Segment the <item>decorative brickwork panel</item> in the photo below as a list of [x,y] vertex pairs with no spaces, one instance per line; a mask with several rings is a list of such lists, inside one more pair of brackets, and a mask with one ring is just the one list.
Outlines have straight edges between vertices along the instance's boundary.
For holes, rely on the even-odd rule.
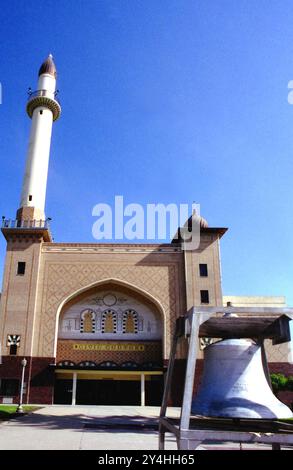
[[277,345],[272,345],[272,344],[271,340],[266,340],[265,343],[265,348],[267,359],[268,362],[273,363],[289,362],[290,358],[290,344],[288,343],[284,343]]
[[[138,343],[143,346],[143,350],[137,351],[129,351],[125,350],[120,351],[104,350],[84,350],[74,349],[74,346],[78,342],[73,340],[58,340],[56,363],[67,360],[72,361],[76,364],[80,363],[82,361],[92,361],[98,364],[107,361],[112,361],[118,364],[118,365],[128,361],[134,362],[140,364],[147,362],[154,362],[160,364],[162,360],[162,353],[161,342],[154,342]],[[99,342],[100,345],[107,345],[107,342]],[[82,343],[80,340],[78,343]],[[135,344],[134,342],[129,344]]]
[[176,317],[182,312],[179,312],[179,300],[175,293],[178,292],[178,268],[176,263],[172,263],[164,265],[130,265],[122,263],[118,264],[110,263],[106,264],[88,263],[80,263],[48,263],[45,273],[42,301],[41,332],[40,337],[40,354],[46,356],[54,355],[54,343],[55,337],[56,315],[60,304],[76,291],[107,279],[112,279],[128,283],[136,288],[147,292],[159,302],[163,308],[165,320],[166,346],[166,355],[169,356],[170,342],[172,335]]

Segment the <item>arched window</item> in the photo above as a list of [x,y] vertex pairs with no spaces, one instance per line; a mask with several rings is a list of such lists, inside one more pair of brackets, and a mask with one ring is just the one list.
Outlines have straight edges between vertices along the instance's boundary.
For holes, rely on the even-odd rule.
[[82,312],[81,311],[80,328],[80,332],[83,333],[95,333],[95,313],[93,310],[87,309]]
[[65,361],[61,361],[57,363],[57,367],[76,367],[76,364],[73,362],[69,360],[63,360]]
[[105,361],[99,364],[98,365],[99,368],[104,369],[116,369],[118,368],[118,364],[112,361]]
[[102,326],[101,324],[102,333],[116,333],[117,331],[117,315],[115,311],[111,309],[106,309],[102,314]]
[[122,328],[123,333],[132,333],[134,334],[138,332],[138,316],[136,311],[132,309],[128,309],[123,313]]
[[97,366],[97,364],[95,362],[91,361],[83,361],[79,363],[78,366],[81,367],[87,368],[92,367],[92,368]]

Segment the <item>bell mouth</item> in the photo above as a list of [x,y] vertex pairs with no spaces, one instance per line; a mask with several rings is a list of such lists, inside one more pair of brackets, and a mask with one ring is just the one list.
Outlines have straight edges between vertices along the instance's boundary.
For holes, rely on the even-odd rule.
[[191,412],[193,416],[228,419],[259,420],[267,420],[292,419],[293,415],[290,409],[284,404],[274,399],[270,404],[270,406],[239,397],[226,400],[218,400],[210,401],[208,405],[202,400],[198,402],[194,402]]
[[208,346],[209,348],[217,345],[217,347],[220,346],[241,346],[245,347],[253,345],[257,345],[256,344],[253,340],[249,339],[242,338],[240,339],[235,338],[233,339],[225,339],[217,341]]

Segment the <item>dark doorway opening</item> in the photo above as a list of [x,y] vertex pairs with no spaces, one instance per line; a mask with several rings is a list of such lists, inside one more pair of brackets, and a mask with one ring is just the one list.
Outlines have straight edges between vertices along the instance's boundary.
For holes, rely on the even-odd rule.
[[79,380],[77,383],[77,388],[76,403],[79,404],[102,405],[140,405],[140,381],[135,381],[103,380]]
[[[77,379],[76,404],[79,405],[133,405],[140,406],[141,402],[141,384],[140,380],[116,380],[112,379],[96,380],[87,380]],[[145,406],[161,406],[163,391],[163,375],[158,376],[153,376],[148,380],[145,381]],[[72,379],[68,380],[62,379],[57,379],[55,383],[54,396],[54,404],[72,404]]]
[[57,404],[71,404],[72,402],[72,380],[62,380],[58,379],[60,380],[56,380],[54,390],[54,403]]
[[145,382],[145,402],[146,406],[161,406],[163,394],[163,377],[164,376],[161,375],[157,376],[152,376],[151,379]]

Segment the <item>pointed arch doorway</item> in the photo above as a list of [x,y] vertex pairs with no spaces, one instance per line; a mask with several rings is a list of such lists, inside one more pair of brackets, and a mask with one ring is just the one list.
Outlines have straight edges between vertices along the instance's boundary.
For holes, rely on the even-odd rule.
[[158,305],[143,293],[129,285],[112,281],[106,282],[74,294],[61,308],[59,317],[56,360],[54,403],[101,405],[160,405],[163,389],[163,360],[164,316]]

